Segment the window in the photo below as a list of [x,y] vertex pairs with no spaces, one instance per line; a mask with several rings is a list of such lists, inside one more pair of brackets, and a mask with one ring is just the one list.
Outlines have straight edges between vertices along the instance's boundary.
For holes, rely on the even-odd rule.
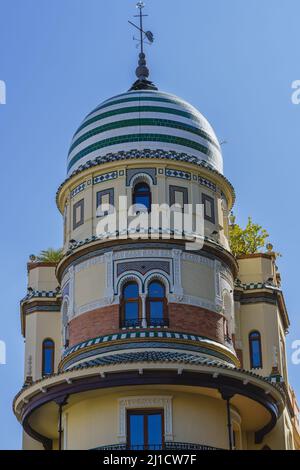
[[64,348],[67,348],[69,345],[69,335],[68,316],[68,309],[69,307],[68,300],[65,300],[63,303],[62,314],[63,334],[63,340]]
[[127,413],[127,445],[129,449],[134,450],[144,449],[155,450],[159,450],[163,448],[164,442],[164,438],[163,431],[164,427],[163,410],[156,409],[158,410],[129,410]]
[[74,230],[84,223],[84,199],[81,200],[74,204],[73,209],[73,230]]
[[183,211],[184,209],[184,205],[189,203],[188,202],[188,189],[186,188],[175,186],[170,186],[169,189],[169,196],[170,206],[172,206],[175,204],[177,204],[181,206]]
[[96,198],[97,212],[97,217],[105,216],[109,214],[109,211],[100,211],[100,206],[104,205],[108,205],[113,206],[114,204],[114,190],[115,189],[111,188],[109,189],[97,192]]
[[142,182],[137,184],[134,188],[133,195],[133,204],[136,205],[142,205],[146,207],[148,213],[151,212],[151,192],[149,187],[147,183]]
[[214,224],[215,224],[215,208],[214,199],[211,197],[205,194],[202,194],[202,203],[204,207],[204,219]]
[[249,334],[249,338],[250,360],[250,365],[251,369],[262,368],[262,361],[261,340],[261,336],[259,332],[258,331],[254,331]]
[[42,376],[50,375],[53,374],[54,370],[54,344],[53,340],[49,339],[45,339],[43,342],[42,349]]
[[123,287],[121,307],[122,305],[122,327],[139,326],[140,322],[140,307],[139,288],[137,282],[129,282]]
[[165,286],[161,282],[157,281],[152,281],[149,285],[148,289],[147,306],[147,321],[148,325],[155,326],[162,326],[167,324],[167,311],[166,307]]

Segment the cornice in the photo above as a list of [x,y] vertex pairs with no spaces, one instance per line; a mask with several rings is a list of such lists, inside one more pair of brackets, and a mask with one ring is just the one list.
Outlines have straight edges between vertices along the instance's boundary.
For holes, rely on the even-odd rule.
[[199,170],[202,170],[205,174],[209,175],[215,180],[220,182],[228,191],[228,195],[230,195],[231,202],[230,206],[233,207],[235,200],[235,191],[232,185],[226,177],[212,167],[205,161],[193,156],[184,153],[180,153],[173,151],[169,151],[144,149],[140,150],[136,149],[127,152],[123,151],[115,153],[109,153],[106,155],[89,161],[85,164],[80,166],[67,178],[63,182],[59,187],[56,194],[56,203],[58,208],[62,213],[62,207],[60,207],[60,197],[63,189],[67,186],[70,181],[74,181],[79,180],[78,176],[90,174],[90,170],[106,164],[110,164],[109,167],[111,170],[113,164],[122,162],[126,164],[126,162],[130,163],[134,160],[141,162],[146,163],[156,160],[160,163],[179,162],[182,164],[192,165]]

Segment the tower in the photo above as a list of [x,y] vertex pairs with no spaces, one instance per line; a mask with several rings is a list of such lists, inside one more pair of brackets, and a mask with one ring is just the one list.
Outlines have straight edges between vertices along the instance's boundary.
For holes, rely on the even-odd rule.
[[[83,121],[73,137],[68,157],[67,177],[57,191],[57,205],[64,219],[64,253],[58,265],[32,260],[28,265],[28,293],[21,303],[22,330],[26,340],[24,386],[14,400],[14,412],[24,428],[24,448],[67,449],[227,449],[294,448],[298,431],[286,372],[285,337],[289,324],[273,251],[235,259],[230,251],[228,239],[228,217],[235,200],[234,188],[223,174],[222,151],[212,127],[200,112],[181,98],[161,91],[150,81],[143,44],[146,37],[151,43],[153,36],[143,28],[142,15],[143,4],[139,2],[139,27],[141,47],[136,80],[129,91],[108,99],[95,108]],[[187,240],[173,225],[166,229],[162,222],[152,225],[152,206],[162,204],[179,207],[176,213],[182,218],[184,205],[191,204],[193,216],[197,205],[203,208],[204,228],[201,249],[188,249]],[[146,229],[113,223],[125,219],[151,222]],[[122,201],[125,196],[128,204],[137,206],[129,215]]]

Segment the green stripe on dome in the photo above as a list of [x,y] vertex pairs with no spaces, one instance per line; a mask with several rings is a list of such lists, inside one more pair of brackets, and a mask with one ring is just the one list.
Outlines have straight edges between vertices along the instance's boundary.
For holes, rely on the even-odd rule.
[[165,92],[146,90],[139,90],[137,91],[130,91],[116,95],[112,96],[114,97],[109,98],[102,103],[104,104],[110,101],[121,97],[138,95],[140,96],[144,94],[146,95],[159,96],[163,96],[170,97],[176,99],[181,99],[175,95],[170,94]]
[[154,126],[167,127],[171,128],[178,129],[197,135],[205,139],[213,145],[219,150],[219,148],[215,141],[204,131],[195,127],[181,122],[164,119],[152,118],[136,119],[124,120],[111,123],[95,128],[78,138],[71,146],[69,151],[69,155],[79,145],[83,142],[90,138],[94,136],[110,130],[119,129],[126,127],[139,126]]
[[164,102],[170,104],[175,104],[179,106],[183,106],[187,108],[191,106],[183,102],[178,99],[176,101],[176,98],[172,99],[160,97],[159,97],[138,96],[140,97],[135,97],[125,98],[115,101],[111,101],[104,103],[100,105],[87,115],[87,117],[100,110],[111,106],[128,102],[150,101],[155,102]]
[[99,149],[110,146],[122,143],[135,142],[158,142],[171,143],[191,148],[199,151],[208,156],[212,157],[213,153],[209,149],[204,146],[200,144],[184,138],[173,136],[161,134],[151,134],[134,134],[122,136],[113,137],[108,139],[103,140],[91,145],[81,151],[72,158],[68,165],[68,173],[73,165],[81,159],[90,153]]
[[189,112],[170,108],[165,107],[153,106],[133,106],[135,107],[122,108],[115,110],[109,111],[96,116],[86,121],[84,121],[75,134],[74,137],[83,129],[93,123],[109,117],[115,116],[123,114],[147,112],[171,114],[187,118],[192,120],[202,125],[200,118],[199,117]]

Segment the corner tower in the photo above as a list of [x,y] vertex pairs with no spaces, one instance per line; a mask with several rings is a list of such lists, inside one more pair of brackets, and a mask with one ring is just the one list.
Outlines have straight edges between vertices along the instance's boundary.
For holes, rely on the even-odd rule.
[[[241,369],[241,346],[236,341],[234,294],[238,265],[228,246],[228,215],[234,203],[234,189],[224,176],[220,144],[211,126],[198,110],[178,97],[159,91],[150,80],[144,52],[142,48],[137,69],[137,80],[129,91],[104,101],[86,117],[74,135],[68,157],[67,178],[57,191],[57,205],[64,218],[64,254],[56,269],[57,290],[53,289],[51,307],[60,306],[60,314],[46,320],[62,333],[50,352],[40,352],[53,365],[46,368],[37,366],[34,376],[26,371],[26,384],[15,400],[14,409],[26,432],[26,448],[42,445],[46,448],[70,449],[119,448],[177,449],[242,448],[248,441],[259,445],[276,424],[285,406],[283,391],[264,377]],[[202,249],[188,251],[185,240],[174,230],[165,231],[162,225],[132,234],[130,228],[125,230],[98,228],[111,211],[99,209],[104,203],[112,206],[118,219],[125,214],[119,198],[126,196],[129,204],[141,204],[145,207],[136,211],[149,217],[152,204],[179,205],[181,214],[184,204],[203,205],[204,236]],[[37,323],[43,318],[43,289],[33,289],[35,295],[29,295],[22,301],[22,313],[25,324],[34,306]],[[43,337],[38,334],[32,339],[30,335],[26,339],[33,347],[41,347]],[[149,34],[140,23],[141,43]]]

